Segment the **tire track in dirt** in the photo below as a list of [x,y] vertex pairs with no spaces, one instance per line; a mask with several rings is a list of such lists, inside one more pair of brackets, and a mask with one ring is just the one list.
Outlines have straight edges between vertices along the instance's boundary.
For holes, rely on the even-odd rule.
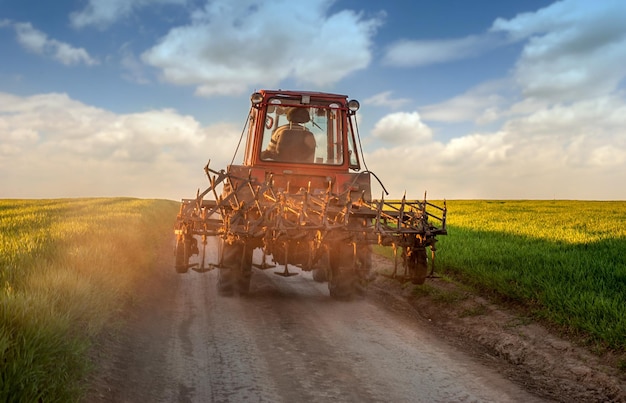
[[326,284],[315,283],[308,272],[288,279],[275,276],[270,271],[254,273],[249,297],[219,297],[216,292],[217,273],[176,275],[164,258],[162,271],[146,280],[140,301],[133,311],[122,337],[103,345],[101,367],[87,401],[114,402],[208,402],[263,401],[267,402],[322,401],[354,402],[477,401],[490,402],[543,401],[505,379],[496,371],[469,357],[456,347],[447,345],[431,333],[428,323],[416,316],[406,302],[395,301],[402,309],[390,310],[381,305],[378,298],[363,298],[347,302],[329,298]]

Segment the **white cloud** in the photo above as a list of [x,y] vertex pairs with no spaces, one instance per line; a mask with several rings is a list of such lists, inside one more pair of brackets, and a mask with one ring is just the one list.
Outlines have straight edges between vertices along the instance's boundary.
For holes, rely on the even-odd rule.
[[364,100],[363,99],[363,103],[368,105],[388,107],[392,109],[397,109],[412,101],[406,98],[397,98],[395,99],[391,98],[392,91],[386,91],[381,93],[376,94]]
[[48,43],[48,39],[46,35],[40,31],[36,30],[30,23],[17,23],[14,25],[17,36],[18,43],[31,52],[39,54],[43,54],[47,43]]
[[195,12],[189,25],[174,28],[153,47],[142,55],[144,62],[160,69],[164,80],[179,85],[195,85],[197,94],[206,96],[238,94],[247,91],[252,86],[275,87],[283,80],[290,79],[319,86],[327,86],[343,78],[353,71],[367,67],[371,59],[372,36],[380,23],[380,18],[367,19],[347,9],[328,16],[331,0],[314,0],[303,2],[284,0],[267,1],[253,0],[235,2],[219,0],[207,3],[204,9]]
[[[421,198],[425,189],[431,198],[520,198],[625,199],[626,193],[621,184],[626,182],[626,102],[621,97],[604,97],[548,108],[509,120],[496,132],[474,133],[444,142],[437,141],[417,113],[391,113],[376,124],[373,135],[383,147],[365,150],[368,167],[377,174],[394,197],[400,197],[406,189],[408,197]],[[57,197],[114,196],[160,197],[174,199],[193,196],[195,189],[207,185],[201,168],[210,157],[214,168],[222,168],[230,161],[242,129],[222,122],[204,128],[193,118],[169,109],[153,110],[129,114],[117,114],[76,101],[63,94],[45,94],[23,97],[0,92],[0,172],[0,188],[11,197]],[[380,190],[374,185],[373,195],[380,196]]]
[[73,65],[83,63],[87,65],[92,65],[99,64],[97,60],[91,57],[85,49],[74,47],[66,43],[53,39],[48,38],[46,34],[34,28],[31,23],[15,23],[14,26],[17,36],[17,40],[20,45],[29,51],[41,55],[49,56],[65,65]]
[[589,161],[590,165],[601,167],[614,167],[618,169],[623,168],[626,164],[626,149],[616,147],[612,145],[605,145],[593,150],[590,156]]
[[393,144],[413,144],[413,143],[432,139],[432,130],[421,121],[420,115],[416,112],[407,113],[405,112],[397,112],[385,116],[377,122],[372,131],[372,137]]
[[[567,105],[557,105],[514,118],[505,123],[500,130],[492,133],[473,133],[442,143],[424,136],[418,141],[410,141],[405,137],[402,144],[383,147],[367,153],[366,158],[369,168],[375,172],[395,196],[406,190],[415,198],[427,188],[435,198],[526,198],[615,199],[626,199],[626,190],[617,184],[626,183],[626,101],[620,97],[614,96],[585,100]],[[390,117],[384,117],[377,125],[381,125]]]
[[525,97],[543,99],[553,102],[567,102],[600,96],[614,90],[626,76],[626,71],[623,67],[626,63],[626,25],[623,20],[626,13],[626,3],[622,1],[603,1],[593,2],[581,0],[563,0],[532,13],[521,14],[509,20],[496,19],[490,31],[507,33],[513,40],[526,42],[521,56],[517,63],[514,75]]
[[183,5],[188,1],[186,0],[89,0],[87,6],[81,11],[75,12],[70,15],[70,21],[72,25],[77,28],[82,28],[86,26],[95,26],[103,28],[113,24],[119,20],[130,16],[132,12],[147,6],[153,6],[157,4],[174,4]]
[[477,56],[500,45],[500,41],[496,35],[487,33],[482,35],[471,35],[463,38],[428,40],[403,40],[393,43],[387,50],[384,57],[384,62],[389,65],[403,67],[411,67],[427,65],[464,59]]
[[0,170],[4,173],[0,178],[0,188],[11,197],[61,197],[116,196],[158,197],[175,199],[194,196],[197,188],[207,184],[201,169],[209,158],[213,159],[212,166],[220,168],[230,161],[240,135],[240,129],[224,123],[203,127],[192,117],[167,109],[120,115],[83,104],[63,94],[43,94],[24,98],[0,92]]
[[419,108],[422,117],[426,120],[445,122],[454,122],[473,121],[480,124],[497,120],[500,116],[503,106],[506,106],[506,99],[501,93],[506,91],[510,84],[505,80],[499,80],[481,84],[473,88],[462,94],[438,104],[429,105]]

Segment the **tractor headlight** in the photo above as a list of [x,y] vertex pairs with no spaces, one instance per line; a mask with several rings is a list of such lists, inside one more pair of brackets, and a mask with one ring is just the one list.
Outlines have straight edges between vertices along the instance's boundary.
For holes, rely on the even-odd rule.
[[261,103],[263,99],[263,97],[261,93],[256,92],[251,95],[251,102],[253,105],[257,105]]
[[360,107],[360,105],[358,101],[356,100],[350,100],[347,105],[349,110],[353,112],[356,112]]

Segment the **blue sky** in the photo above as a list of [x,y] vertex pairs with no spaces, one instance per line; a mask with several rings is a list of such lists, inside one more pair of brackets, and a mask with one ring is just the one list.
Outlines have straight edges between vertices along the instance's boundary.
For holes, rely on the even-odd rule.
[[380,177],[393,196],[421,197],[426,189],[432,198],[525,199],[626,199],[626,2],[619,0],[438,1],[272,0],[0,0],[0,198],[37,198],[115,196],[176,199],[192,196],[207,183],[202,168],[210,158],[213,168],[222,168],[231,160],[248,112],[250,93],[259,88],[301,89],[342,93],[360,101],[359,125],[367,166]]

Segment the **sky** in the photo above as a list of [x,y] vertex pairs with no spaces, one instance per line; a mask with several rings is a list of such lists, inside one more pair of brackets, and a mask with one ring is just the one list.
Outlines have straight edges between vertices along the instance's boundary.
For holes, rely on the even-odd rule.
[[[208,160],[215,170],[242,161],[242,154],[234,155],[250,108],[249,95],[257,89],[289,89],[339,93],[361,102],[358,124],[366,166],[380,178],[392,197],[422,198],[426,190],[433,199],[535,199],[626,200],[626,2],[622,0],[429,1],[319,0],[0,0],[0,198],[43,198],[120,196],[173,199],[189,198],[208,185],[203,169]],[[373,195],[383,194],[374,182]]]

